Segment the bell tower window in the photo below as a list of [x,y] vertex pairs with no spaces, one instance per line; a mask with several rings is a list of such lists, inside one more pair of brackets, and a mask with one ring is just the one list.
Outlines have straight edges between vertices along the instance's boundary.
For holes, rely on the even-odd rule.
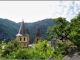
[[20,40],[21,42],[21,37]]
[[37,41],[39,40],[38,38]]
[[25,37],[24,40],[25,42]]

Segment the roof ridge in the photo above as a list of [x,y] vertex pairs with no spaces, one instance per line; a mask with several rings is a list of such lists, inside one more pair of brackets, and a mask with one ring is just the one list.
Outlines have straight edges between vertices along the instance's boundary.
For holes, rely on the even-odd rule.
[[27,35],[27,32],[25,26],[23,19],[22,21],[18,34]]

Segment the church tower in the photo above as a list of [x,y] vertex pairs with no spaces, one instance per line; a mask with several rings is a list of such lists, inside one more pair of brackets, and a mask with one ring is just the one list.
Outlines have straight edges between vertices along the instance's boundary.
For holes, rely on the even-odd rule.
[[16,41],[17,39],[20,43],[22,47],[28,47],[30,38],[28,33],[28,29],[25,28],[24,22],[23,20],[18,33],[16,36]]
[[42,36],[39,28],[38,30],[35,37],[35,43],[39,42],[37,41],[42,41]]

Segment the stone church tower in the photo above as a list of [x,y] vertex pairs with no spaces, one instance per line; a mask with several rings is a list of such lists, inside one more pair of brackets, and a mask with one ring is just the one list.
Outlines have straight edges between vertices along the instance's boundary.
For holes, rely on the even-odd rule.
[[42,41],[42,36],[39,28],[38,30],[35,37],[35,43],[39,42],[37,41]]
[[30,38],[28,32],[29,34],[28,29],[25,28],[24,22],[23,20],[18,33],[16,36],[16,41],[17,39],[20,43],[22,47],[28,47]]

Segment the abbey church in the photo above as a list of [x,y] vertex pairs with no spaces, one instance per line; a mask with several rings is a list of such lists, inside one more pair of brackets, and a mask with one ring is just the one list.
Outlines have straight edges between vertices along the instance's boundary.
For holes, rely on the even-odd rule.
[[[30,43],[30,35],[28,29],[27,30],[24,24],[24,21],[22,21],[18,34],[16,36],[16,41],[17,39],[20,43],[22,47],[28,47],[28,46]],[[42,37],[40,31],[40,29],[38,29],[36,33],[35,40],[34,38],[34,43],[37,43],[38,41],[42,41]]]

